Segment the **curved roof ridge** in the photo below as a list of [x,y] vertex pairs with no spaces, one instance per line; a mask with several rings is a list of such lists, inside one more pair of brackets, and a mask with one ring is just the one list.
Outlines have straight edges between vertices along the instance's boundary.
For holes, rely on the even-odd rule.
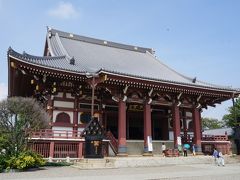
[[191,86],[196,87],[205,88],[209,88],[219,90],[224,90],[235,91],[239,91],[238,89],[228,88],[230,87],[214,86],[206,86],[199,84],[191,83],[187,83],[175,81],[168,80],[166,79],[162,79],[152,78],[144,76],[136,75],[133,74],[120,72],[106,69],[107,68],[102,68],[99,70],[95,72],[97,73],[106,72],[110,73],[117,74],[125,76],[129,76],[138,78],[147,80],[160,81],[166,83],[173,83],[179,85]]
[[50,33],[48,28],[48,32],[46,36],[48,46],[50,53],[52,56],[56,56],[55,52],[53,50],[52,44],[50,43],[51,31]]
[[194,78],[189,77],[178,72],[164,63],[159,59],[155,56],[147,51],[146,54],[147,54],[153,57],[154,60],[159,63],[173,72],[190,81],[194,80],[192,79]]
[[215,86],[226,88],[231,88],[232,90],[232,86],[224,86],[218,85],[211,83],[206,82],[204,81],[198,80],[196,81],[206,85]]
[[72,58],[64,47],[58,34],[57,32],[55,35],[56,41],[58,44],[59,50],[61,51],[62,55],[66,55],[66,57],[70,60]]
[[[184,78],[190,81],[190,85],[191,84],[195,85],[194,84],[198,85],[200,84],[194,83],[193,82],[194,78],[189,77],[178,72],[164,63],[160,60],[155,57],[155,56],[148,52],[146,53],[149,54],[151,56],[159,63],[170,70]],[[228,89],[233,87],[229,86],[223,86],[210,83],[199,80],[196,79],[196,82],[198,82],[202,84],[204,84],[210,87],[222,88],[226,89],[224,88]]]
[[79,41],[96,44],[102,45],[110,47],[114,47],[116,48],[128,50],[140,52],[145,53],[147,51],[152,52],[153,54],[153,50],[150,48],[143,47],[132,45],[131,45],[120,43],[115,42],[101,39],[93,38],[85,36],[82,36],[75,34],[62,31],[50,28],[48,28],[48,33],[53,33],[53,35],[57,34],[61,37],[73,40]]
[[42,67],[50,68],[51,69],[55,69],[66,72],[79,73],[77,74],[85,73],[86,71],[86,70],[78,66],[77,66],[70,64],[66,56],[42,56],[44,57],[30,55],[24,52],[23,54],[19,53],[15,51],[10,47],[9,46],[8,53],[8,57],[10,57],[15,58],[23,62],[34,65]]
[[65,55],[59,56],[37,56],[29,54],[25,52],[23,52],[23,54],[17,52],[10,47],[9,46],[8,53],[10,55],[11,55],[24,58],[26,59],[27,57],[27,59],[36,60],[56,60],[66,58],[66,56]]

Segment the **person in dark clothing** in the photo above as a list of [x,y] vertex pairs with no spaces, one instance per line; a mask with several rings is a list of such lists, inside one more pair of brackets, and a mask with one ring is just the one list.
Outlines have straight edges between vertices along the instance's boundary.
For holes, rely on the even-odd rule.
[[184,155],[184,157],[187,157],[187,148],[184,147],[183,149]]

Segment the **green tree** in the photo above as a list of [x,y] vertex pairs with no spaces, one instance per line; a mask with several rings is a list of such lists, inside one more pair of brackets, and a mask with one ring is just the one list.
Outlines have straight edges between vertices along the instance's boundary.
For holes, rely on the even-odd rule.
[[240,116],[240,99],[237,99],[234,104],[234,106],[229,107],[228,110],[229,113],[223,116],[223,120],[226,126],[229,127],[234,127],[239,126],[239,122],[237,120]]
[[234,103],[234,105],[228,108],[228,112],[230,113],[223,116],[223,121],[225,122],[226,126],[233,128],[234,134],[233,132],[233,136],[237,149],[237,154],[240,154],[240,98],[238,98]]
[[202,128],[205,129],[215,129],[222,128],[223,126],[223,122],[218,120],[219,119],[204,117],[206,118],[202,118]]
[[36,130],[47,127],[49,122],[49,116],[39,103],[35,99],[29,98],[17,97],[13,97],[0,102],[0,153],[4,149],[6,156],[18,156],[22,152],[27,149],[28,138],[30,134],[30,130]]

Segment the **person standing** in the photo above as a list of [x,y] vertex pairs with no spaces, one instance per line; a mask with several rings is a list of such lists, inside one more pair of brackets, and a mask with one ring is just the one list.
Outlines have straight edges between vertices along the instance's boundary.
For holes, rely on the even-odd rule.
[[226,166],[225,165],[224,158],[222,152],[220,150],[218,153],[218,163],[219,161],[218,165]]
[[187,157],[187,149],[188,148],[184,147],[183,148],[184,157]]
[[196,151],[195,144],[193,144],[192,147],[192,153],[194,157],[196,155]]
[[164,142],[163,141],[162,145],[161,149],[162,147],[162,154],[164,158],[165,156],[166,146]]
[[215,147],[212,155],[214,157],[215,165],[219,165],[218,158],[218,154],[219,154],[216,148]]

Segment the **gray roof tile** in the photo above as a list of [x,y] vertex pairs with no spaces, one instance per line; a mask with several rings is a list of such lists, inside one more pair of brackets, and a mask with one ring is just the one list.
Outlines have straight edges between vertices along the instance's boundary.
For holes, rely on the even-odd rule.
[[[150,80],[155,80],[160,82],[173,83],[181,85],[214,89],[219,89],[231,91],[236,91],[230,87],[221,86],[215,85],[197,80],[193,83],[193,78],[187,77],[175,71],[157,59],[153,54],[152,49],[127,45],[81,36],[68,33],[52,29],[48,29],[47,41],[49,50],[52,56],[50,57],[40,57],[27,54],[19,54],[11,49],[10,48],[8,54],[28,62],[48,67],[69,71],[80,73],[84,73],[88,72],[95,73],[104,72],[113,73],[117,75],[126,75],[130,77],[135,77]],[[72,58],[75,60],[74,65],[69,63]]]

